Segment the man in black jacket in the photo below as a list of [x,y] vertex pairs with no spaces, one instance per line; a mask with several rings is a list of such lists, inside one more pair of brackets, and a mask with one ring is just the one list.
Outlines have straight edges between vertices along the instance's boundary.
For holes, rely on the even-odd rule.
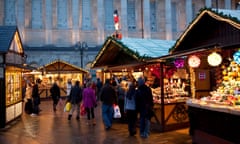
[[150,120],[153,115],[152,113],[153,111],[153,98],[151,88],[146,85],[145,82],[144,78],[140,77],[139,79],[138,77],[138,88],[136,94],[136,108],[137,110],[140,114],[140,133],[141,137],[146,138],[149,136],[150,132]]
[[113,115],[114,110],[113,109],[113,104],[116,104],[117,100],[116,93],[115,89],[111,86],[110,81],[111,80],[107,79],[104,86],[102,88],[100,94],[100,98],[102,102],[102,116],[106,131],[110,129],[112,125]]
[[82,90],[80,86],[80,82],[78,81],[77,80],[75,84],[71,89],[70,95],[68,101],[71,102],[72,106],[71,110],[70,111],[68,116],[68,120],[71,120],[72,115],[76,108],[77,110],[77,114],[76,119],[79,120],[80,118],[80,104],[82,100]]
[[39,79],[37,79],[36,82],[33,87],[32,91],[33,105],[33,114],[32,112],[31,116],[37,116],[38,115],[40,111],[39,107],[40,103],[40,99],[39,88],[40,83],[41,85],[41,80]]

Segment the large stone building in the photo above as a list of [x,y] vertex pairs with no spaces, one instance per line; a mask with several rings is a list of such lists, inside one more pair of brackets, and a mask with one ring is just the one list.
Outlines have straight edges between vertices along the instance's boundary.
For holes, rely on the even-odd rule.
[[114,32],[113,12],[117,9],[120,19],[120,27],[123,37],[148,38],[157,39],[176,40],[179,36],[198,13],[200,9],[205,7],[231,9],[237,9],[239,6],[240,0],[0,0],[0,25],[17,25],[21,35],[22,41],[27,57],[27,63],[38,67],[49,63],[57,59],[63,60],[71,64],[88,68],[87,65],[92,62],[99,50],[105,39]]

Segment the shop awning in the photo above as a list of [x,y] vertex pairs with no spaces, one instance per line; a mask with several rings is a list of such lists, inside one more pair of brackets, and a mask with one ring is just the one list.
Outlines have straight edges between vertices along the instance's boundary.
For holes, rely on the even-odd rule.
[[89,72],[81,68],[68,63],[61,60],[56,60],[52,62],[48,64],[47,64],[44,66],[38,68],[38,71],[41,71],[47,73],[87,73]]
[[222,9],[214,10],[207,9],[200,11],[200,14],[191,22],[187,28],[179,38],[176,42],[174,46],[170,49],[170,54],[176,54],[180,52],[186,52],[193,51],[201,49],[210,49],[215,47],[216,46],[223,48],[224,47],[229,47],[240,44],[240,39],[236,40],[236,35],[238,34],[239,36],[240,24],[240,10],[230,10]]
[[92,68],[100,68],[98,67],[105,68],[118,67],[130,65],[131,66],[136,65],[140,65],[146,62],[147,59],[158,57],[168,54],[170,48],[174,45],[175,41],[165,40],[150,39],[130,38],[124,38],[120,40],[115,39],[111,37],[108,37],[92,64]]

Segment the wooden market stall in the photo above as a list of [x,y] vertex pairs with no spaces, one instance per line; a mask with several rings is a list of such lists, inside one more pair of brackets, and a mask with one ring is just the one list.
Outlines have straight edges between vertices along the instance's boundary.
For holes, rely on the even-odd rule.
[[16,26],[0,26],[0,128],[4,127],[9,123],[13,121],[17,118],[21,116],[23,107],[22,94],[22,89],[23,85],[22,80],[22,74],[23,72],[26,68],[25,64],[26,56],[24,52],[23,48],[18,29]]
[[203,9],[183,33],[172,48],[169,55],[159,58],[162,60],[175,59],[173,60],[183,59],[185,64],[189,69],[189,73],[192,99],[187,101],[189,119],[190,121],[190,133],[194,143],[208,143],[215,144],[222,143],[226,144],[235,143],[240,143],[239,132],[240,106],[237,106],[240,104],[239,100],[240,96],[239,86],[240,80],[240,63],[239,58],[240,54],[239,50],[240,46],[240,10],[224,10],[220,9],[216,10],[207,9]]
[[[94,68],[103,68],[102,72],[103,78],[111,78],[111,75],[118,75],[122,76],[133,75],[136,73],[139,73],[134,76],[136,79],[140,76],[144,76],[147,77],[147,83],[151,88],[153,93],[154,99],[154,106],[155,116],[151,119],[152,124],[152,128],[159,131],[165,131],[177,129],[189,126],[189,124],[186,103],[186,98],[189,95],[182,91],[182,95],[172,97],[171,93],[162,96],[162,102],[161,99],[161,93],[164,93],[164,91],[161,92],[163,82],[164,81],[160,82],[165,73],[162,72],[171,66],[165,66],[161,65],[160,61],[150,61],[155,58],[163,56],[168,54],[169,50],[175,43],[175,41],[160,40],[144,39],[124,38],[120,40],[115,39],[110,37],[105,42],[101,50],[97,56],[92,66]],[[184,79],[187,74],[185,70],[181,70],[177,72]],[[177,82],[179,78],[177,78],[172,80]],[[180,88],[177,90],[181,90]]]
[[[67,81],[70,80],[74,86],[76,80],[80,81],[80,84],[83,85],[84,79],[84,78],[88,76],[89,72],[81,68],[74,65],[68,63],[62,60],[58,59],[37,69],[40,73],[37,73],[33,74],[34,78],[35,79],[40,78],[42,81],[41,85],[39,89],[41,98],[50,98],[50,88],[52,85],[54,81],[56,81],[60,87],[60,92],[63,97],[67,96]],[[31,74],[32,73],[25,73],[25,75]]]

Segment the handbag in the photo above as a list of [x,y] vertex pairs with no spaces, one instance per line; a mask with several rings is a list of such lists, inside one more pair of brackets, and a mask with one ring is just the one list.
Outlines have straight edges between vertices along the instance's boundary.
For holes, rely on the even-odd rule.
[[80,115],[83,116],[86,114],[86,110],[83,104],[84,103],[81,103],[80,108]]
[[121,116],[120,109],[118,105],[113,105],[114,111],[114,113],[113,117],[116,118],[121,118]]
[[73,105],[69,102],[67,102],[64,108],[64,112],[69,112],[71,110],[72,106]]

